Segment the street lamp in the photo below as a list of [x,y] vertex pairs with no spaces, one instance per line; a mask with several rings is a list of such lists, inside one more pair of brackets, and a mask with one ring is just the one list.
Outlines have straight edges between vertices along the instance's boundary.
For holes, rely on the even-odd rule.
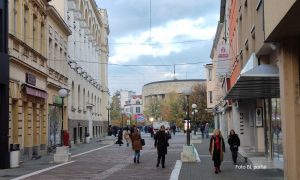
[[108,111],[108,118],[107,123],[108,121],[107,133],[108,137],[110,134],[110,129],[109,125],[110,113],[111,106],[109,105],[107,105],[106,108]]
[[182,93],[183,94],[186,96],[187,100],[186,110],[187,114],[186,113],[187,117],[186,115],[187,125],[187,144],[189,147],[190,143],[190,129],[189,125],[190,123],[189,110],[189,96],[190,96],[192,92],[191,88],[187,88],[183,90]]
[[67,89],[63,88],[61,88],[58,92],[59,95],[62,99],[62,119],[61,134],[61,146],[63,146],[63,134],[64,124],[63,126],[64,122],[64,99],[68,94],[68,93]]
[[196,129],[197,131],[196,124],[196,113],[199,111],[195,108],[197,108],[197,105],[196,104],[192,104],[193,113],[192,111],[193,115],[194,127],[194,135],[196,135]]
[[122,130],[123,128],[123,116],[125,112],[126,111],[122,110]]

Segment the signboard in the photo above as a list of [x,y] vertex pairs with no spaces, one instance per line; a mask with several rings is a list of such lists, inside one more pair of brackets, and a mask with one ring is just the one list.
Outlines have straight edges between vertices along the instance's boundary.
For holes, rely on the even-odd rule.
[[217,47],[217,61],[215,62],[216,68],[216,75],[219,76],[223,76],[227,74],[230,70],[229,52],[229,45],[227,44],[219,44]]
[[134,119],[138,121],[139,122],[144,122],[145,120],[145,118],[143,114],[136,114],[135,116],[134,114]]
[[26,74],[26,83],[27,83],[34,86],[36,85],[36,78],[33,74],[27,73]]
[[191,128],[190,123],[190,121],[188,120],[184,120],[184,129],[186,132],[187,128],[187,124],[188,126],[187,122],[189,122],[189,128]]
[[62,98],[58,96],[53,96],[53,103],[57,105],[62,106]]
[[262,127],[263,125],[263,115],[262,108],[256,108],[256,127]]

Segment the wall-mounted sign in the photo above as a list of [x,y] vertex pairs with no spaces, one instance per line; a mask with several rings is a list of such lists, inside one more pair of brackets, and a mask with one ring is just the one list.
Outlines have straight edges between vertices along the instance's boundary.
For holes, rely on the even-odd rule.
[[53,103],[59,106],[62,106],[62,98],[58,96],[53,96]]
[[256,108],[256,127],[262,127],[263,125],[263,115],[262,108]]
[[33,74],[27,73],[26,74],[26,83],[27,83],[34,86],[36,85],[36,78]]

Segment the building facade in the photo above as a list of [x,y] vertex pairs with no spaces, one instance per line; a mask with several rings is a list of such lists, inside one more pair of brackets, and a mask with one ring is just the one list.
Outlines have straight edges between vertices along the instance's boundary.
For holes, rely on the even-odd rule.
[[[204,79],[188,79],[186,80],[172,80],[162,81],[152,82],[144,85],[142,90],[143,102],[143,106],[144,114],[146,114],[146,112],[150,113],[153,118],[158,121],[163,119],[163,115],[161,112],[161,102],[165,99],[167,94],[174,92],[180,94],[181,94],[187,89],[191,89],[196,85],[198,84],[203,85],[206,87],[206,80]],[[150,116],[148,114],[147,120],[150,120]]]
[[69,75],[69,82],[70,98],[68,98],[68,102],[70,105],[68,109],[69,124],[68,128],[72,143],[82,143],[86,137],[91,138],[101,137],[107,134],[106,131],[108,129],[107,122],[107,113],[106,106],[108,105],[109,95],[107,76],[107,66],[109,49],[108,48],[108,42],[107,38],[109,33],[109,29],[106,10],[98,8],[94,0],[85,0],[67,1],[53,0],[50,3],[57,8],[72,31],[72,35],[68,38],[68,45],[69,49],[68,53]]
[[132,96],[136,95],[136,92],[131,91],[127,90],[122,90],[121,88],[120,93],[120,98],[121,108],[125,109],[125,105],[129,104],[132,97]]
[[129,125],[134,124],[143,123],[145,120],[143,113],[143,106],[142,95],[131,95],[131,96],[128,102],[127,100],[126,103],[124,107],[124,111],[130,119]]
[[[51,127],[48,120],[51,107],[54,103],[53,98],[58,96],[58,89],[62,87],[67,87],[68,75],[66,71],[59,67],[66,67],[67,61],[66,55],[67,51],[67,39],[71,32],[67,26],[54,8],[45,1],[41,0],[31,1],[26,1],[15,0],[9,3],[10,12],[9,15],[9,43],[10,65],[10,103],[9,108],[10,112],[9,141],[10,144],[19,144],[20,148],[21,161],[41,156],[47,153],[47,147],[51,146],[53,137],[51,133]],[[57,132],[61,130],[61,116],[57,120]],[[55,43],[56,51],[50,48],[49,40]],[[60,143],[60,133],[57,133],[57,139],[56,144]],[[67,108],[67,104],[63,107]]]
[[[225,16],[224,22],[228,28],[224,30],[224,37],[216,37],[216,39],[225,39],[229,45],[230,72],[228,77],[224,77],[222,82],[223,95],[221,108],[221,112],[225,114],[225,121],[227,125],[227,129],[235,129],[239,135],[241,140],[241,150],[243,155],[247,157],[254,164],[264,165],[268,168],[279,168],[284,169],[284,173],[285,179],[300,179],[300,173],[295,170],[295,167],[299,166],[299,155],[300,149],[297,145],[300,138],[296,131],[300,125],[299,120],[299,112],[300,106],[298,102],[299,96],[299,42],[300,27],[295,21],[299,16],[300,2],[295,0],[288,1],[283,1],[259,0],[255,1],[243,0],[235,0],[229,1],[221,0],[221,13],[220,20]],[[232,101],[232,107],[228,106]]]
[[[71,31],[56,9],[52,6],[50,4],[47,8],[48,15],[47,34],[47,47],[48,53],[47,57],[48,61],[48,78],[47,82],[48,104],[48,125],[47,136],[48,146],[56,146],[61,144],[61,129],[67,129],[68,125],[68,102],[68,97],[65,98],[64,105],[61,97],[59,97],[58,91],[63,88],[68,90],[68,79],[69,75],[68,60],[68,36],[71,35]],[[64,125],[64,127],[61,126]]]

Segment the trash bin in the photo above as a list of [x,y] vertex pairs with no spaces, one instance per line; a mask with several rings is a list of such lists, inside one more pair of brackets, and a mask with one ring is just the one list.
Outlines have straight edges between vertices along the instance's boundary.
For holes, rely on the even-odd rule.
[[20,151],[20,145],[18,144],[10,144],[10,167],[12,168],[19,167],[19,163]]

